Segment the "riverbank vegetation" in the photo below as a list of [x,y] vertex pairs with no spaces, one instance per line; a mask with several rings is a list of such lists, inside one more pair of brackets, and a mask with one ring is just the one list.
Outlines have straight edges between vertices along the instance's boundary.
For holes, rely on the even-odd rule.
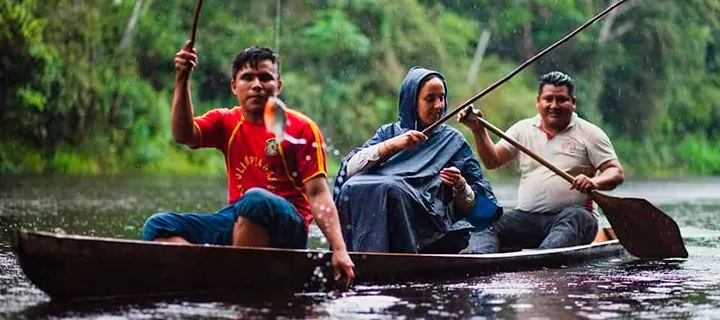
[[[451,107],[456,106],[603,9],[611,1],[555,0],[470,1],[388,0],[282,0],[279,12],[275,1],[208,1],[203,5],[196,44],[201,60],[192,84],[196,113],[237,103],[229,90],[230,61],[240,49],[257,44],[273,47],[282,56],[283,98],[290,107],[310,115],[322,127],[330,147],[328,151],[333,168],[346,151],[370,138],[378,126],[396,119],[399,84],[408,68],[417,64],[441,70],[448,78]],[[223,174],[224,166],[220,153],[211,150],[191,152],[171,141],[170,130],[170,105],[174,76],[172,57],[188,36],[194,1],[122,0],[104,1],[82,0],[0,0],[0,104],[0,173],[57,173],[80,174],[119,173],[128,171]],[[537,77],[546,71],[561,70],[571,74],[577,83],[578,113],[607,130],[629,174],[638,176],[720,175],[720,0],[632,0],[622,6],[477,103],[491,121],[504,129],[519,119],[533,115]]]

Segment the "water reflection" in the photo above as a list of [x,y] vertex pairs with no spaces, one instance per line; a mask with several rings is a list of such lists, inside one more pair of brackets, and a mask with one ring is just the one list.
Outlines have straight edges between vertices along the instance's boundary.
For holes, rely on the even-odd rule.
[[[3,177],[0,183],[0,317],[53,318],[89,318],[104,317],[135,318],[219,318],[228,319],[277,317],[296,318],[395,318],[399,317],[454,318],[480,317],[495,318],[560,318],[577,317],[594,319],[617,318],[658,318],[714,317],[720,310],[720,222],[716,217],[720,210],[720,191],[710,198],[707,191],[719,189],[720,183],[700,182],[695,188],[687,181],[683,199],[674,198],[663,183],[630,185],[619,194],[632,196],[655,195],[650,199],[680,223],[690,254],[690,259],[659,261],[625,260],[603,261],[580,267],[497,274],[460,281],[403,283],[390,286],[357,286],[348,292],[309,292],[289,295],[267,294],[227,295],[219,297],[180,297],[140,301],[107,301],[96,303],[63,304],[52,302],[24,277],[7,243],[8,231],[19,227],[48,231],[59,228],[69,233],[137,239],[144,221],[151,213],[161,211],[182,211],[213,212],[223,205],[226,194],[223,178],[154,177],[106,177],[87,179],[79,178]],[[504,206],[514,196],[513,185],[497,185]],[[310,248],[326,248],[318,229],[311,229]],[[695,197],[687,190],[699,190]]]

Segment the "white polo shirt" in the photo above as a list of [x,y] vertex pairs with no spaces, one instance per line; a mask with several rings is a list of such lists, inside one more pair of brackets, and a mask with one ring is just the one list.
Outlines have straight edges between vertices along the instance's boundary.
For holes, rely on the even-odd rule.
[[[583,173],[590,177],[594,176],[600,166],[607,161],[617,158],[615,151],[607,135],[597,126],[579,117],[574,112],[570,124],[562,131],[552,137],[542,130],[540,115],[520,121],[507,130],[507,134],[520,143],[541,156],[560,169],[574,176]],[[507,149],[518,162],[518,169],[521,175],[518,192],[518,202],[517,209],[532,212],[557,212],[568,206],[583,206],[595,213],[594,205],[590,197],[575,190],[571,190],[568,182],[503,139],[498,143]]]

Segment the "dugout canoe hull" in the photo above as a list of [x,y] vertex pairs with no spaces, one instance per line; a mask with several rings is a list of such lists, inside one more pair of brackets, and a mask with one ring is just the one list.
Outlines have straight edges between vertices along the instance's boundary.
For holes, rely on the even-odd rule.
[[[329,288],[333,286],[330,265],[331,252],[319,250],[294,250],[263,248],[247,248],[207,245],[186,245],[59,234],[24,230],[13,230],[11,240],[12,247],[24,272],[32,283],[49,295],[54,300],[101,299],[124,297],[191,294],[195,295],[228,292],[296,292]],[[592,244],[558,249],[521,251],[480,255],[367,253],[350,253],[356,267],[356,284],[394,284],[408,282],[419,282],[440,279],[459,279],[501,272],[511,272],[576,265],[600,260],[630,256],[616,239]]]

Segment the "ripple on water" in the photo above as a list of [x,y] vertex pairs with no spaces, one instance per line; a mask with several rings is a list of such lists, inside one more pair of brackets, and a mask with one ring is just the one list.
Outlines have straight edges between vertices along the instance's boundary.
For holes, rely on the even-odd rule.
[[[610,260],[593,263],[582,267],[499,274],[456,281],[435,282],[419,279],[415,282],[389,285],[358,286],[346,293],[311,292],[287,297],[278,295],[202,300],[193,299],[137,304],[114,303],[109,306],[61,309],[46,308],[49,299],[24,277],[4,237],[0,241],[0,317],[103,318],[265,318],[277,317],[300,318],[414,318],[421,317],[444,318],[532,318],[559,319],[579,317],[593,319],[622,318],[716,318],[720,308],[720,222],[717,215],[720,210],[719,183],[684,189],[681,197],[671,188],[651,183],[647,185],[630,185],[616,191],[624,196],[652,196],[666,213],[678,221],[691,257],[683,261],[644,261]],[[60,228],[70,233],[137,238],[147,215],[159,211],[182,211],[214,212],[223,205],[226,192],[224,179],[160,179],[153,177],[139,181],[118,179],[50,179],[30,180],[9,190],[0,188],[0,235],[6,235],[10,229],[25,227],[49,230]],[[327,249],[320,229],[311,225],[309,247]],[[498,186],[497,193],[503,202],[514,201],[516,186]],[[701,200],[691,194],[696,188],[704,196],[713,196],[715,200]],[[320,279],[327,277],[319,271],[314,276]]]
[[4,314],[8,314],[22,310],[37,304],[49,301],[48,297],[44,293],[29,282],[20,268],[14,255],[9,252],[0,252],[0,315]]
[[[315,311],[323,311],[336,317],[345,318],[345,317],[356,318],[377,318],[377,314],[386,314],[391,307],[402,305],[407,305],[407,303],[396,297],[383,295],[360,295],[354,296],[343,297],[321,303]],[[380,318],[392,318],[392,314],[387,314]]]

